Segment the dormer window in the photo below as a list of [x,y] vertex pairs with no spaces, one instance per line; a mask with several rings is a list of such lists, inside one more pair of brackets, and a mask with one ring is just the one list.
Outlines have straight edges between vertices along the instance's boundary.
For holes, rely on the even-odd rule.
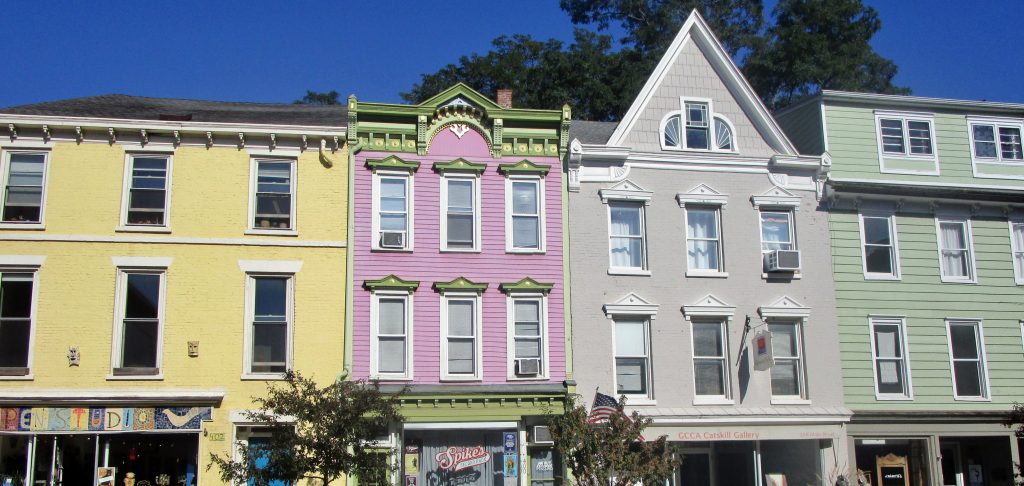
[[735,151],[733,139],[733,132],[730,122],[722,116],[714,114],[712,100],[704,99],[689,99],[683,98],[681,102],[681,110],[669,114],[663,122],[662,131],[662,138],[663,148],[672,149],[710,151]]

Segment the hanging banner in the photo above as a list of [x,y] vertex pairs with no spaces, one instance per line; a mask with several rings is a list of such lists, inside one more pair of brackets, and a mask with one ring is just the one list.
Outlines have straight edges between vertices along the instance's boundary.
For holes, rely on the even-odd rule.
[[766,330],[761,330],[754,335],[752,339],[752,346],[754,354],[754,370],[761,371],[769,370],[774,364],[774,358],[772,348],[772,336],[770,332]]

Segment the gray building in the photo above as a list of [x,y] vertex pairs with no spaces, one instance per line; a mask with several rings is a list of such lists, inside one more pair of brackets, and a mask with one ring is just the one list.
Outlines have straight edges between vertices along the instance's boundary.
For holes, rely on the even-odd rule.
[[620,123],[574,122],[568,165],[574,368],[578,392],[587,403],[598,393],[626,397],[628,407],[654,419],[646,437],[667,436],[686,457],[674,480],[682,485],[833,485],[840,474],[849,478],[845,426],[851,416],[843,401],[827,213],[819,207],[822,184],[829,170],[828,158],[799,156],[700,16],[693,12]]

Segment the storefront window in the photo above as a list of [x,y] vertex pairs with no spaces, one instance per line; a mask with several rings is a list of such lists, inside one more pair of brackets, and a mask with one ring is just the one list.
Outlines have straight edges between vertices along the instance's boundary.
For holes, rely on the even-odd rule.
[[769,440],[760,442],[761,467],[765,486],[782,485],[796,486],[820,484],[822,475],[820,468],[821,460],[819,440]]
[[556,486],[556,472],[561,469],[556,462],[556,455],[554,449],[550,448],[541,448],[533,447],[530,452],[530,486]]
[[[506,453],[502,438],[505,432],[517,434],[515,430],[427,430],[421,431],[406,431],[403,464],[403,486],[504,486],[507,478],[514,479],[514,484],[518,484],[518,454],[514,452]],[[518,450],[514,443],[510,450]]]
[[[879,486],[901,485],[912,486],[924,486],[929,485],[928,448],[926,439],[885,438],[883,439],[856,439],[855,444],[856,463],[858,478],[864,485]],[[898,464],[906,464],[905,478],[897,477],[902,474],[898,468]],[[888,478],[881,478],[880,474]]]

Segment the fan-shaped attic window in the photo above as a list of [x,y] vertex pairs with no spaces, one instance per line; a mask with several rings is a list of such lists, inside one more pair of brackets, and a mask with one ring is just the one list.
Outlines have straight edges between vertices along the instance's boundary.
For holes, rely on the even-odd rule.
[[[714,112],[711,100],[697,99],[682,99],[681,104],[681,110],[672,112],[663,119],[661,134],[663,147],[667,149],[675,149],[695,151],[728,152],[736,152],[733,127],[727,118]],[[683,114],[687,115],[684,124]]]

